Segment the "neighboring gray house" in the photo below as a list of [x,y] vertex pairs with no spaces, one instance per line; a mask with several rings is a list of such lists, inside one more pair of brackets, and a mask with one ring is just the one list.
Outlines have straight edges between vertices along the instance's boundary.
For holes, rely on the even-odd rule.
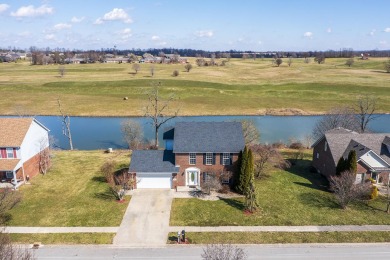
[[[221,176],[226,173],[235,171],[239,152],[244,148],[245,144],[243,134],[241,122],[178,122],[175,126],[165,131],[163,137],[165,141],[165,150],[150,150],[134,151],[132,155],[129,171],[137,180],[136,188],[166,188],[189,187],[199,187],[207,177],[211,173]],[[228,178],[222,181],[229,184],[230,179]]]
[[387,183],[390,171],[390,133],[362,133],[362,134],[342,128],[337,128],[326,132],[319,140],[317,140],[313,145],[313,165],[320,173],[328,178],[336,173],[336,165],[341,157],[347,158],[350,151],[355,150],[357,155],[358,163],[358,167],[356,181],[361,182],[368,178],[372,178],[378,182],[376,183]]

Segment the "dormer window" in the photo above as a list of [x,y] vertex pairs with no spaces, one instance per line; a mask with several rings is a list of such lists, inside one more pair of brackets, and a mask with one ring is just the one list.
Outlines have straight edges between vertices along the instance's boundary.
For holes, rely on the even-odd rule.
[[13,148],[6,148],[7,158],[14,158],[14,153]]

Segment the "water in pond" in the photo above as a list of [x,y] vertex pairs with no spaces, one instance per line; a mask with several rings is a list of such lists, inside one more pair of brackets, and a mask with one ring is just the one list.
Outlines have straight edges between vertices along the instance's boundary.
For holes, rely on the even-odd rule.
[[[238,121],[246,119],[253,120],[261,133],[261,143],[286,142],[291,138],[302,140],[304,136],[311,133],[314,125],[321,116],[198,116],[196,117],[179,117],[167,122],[163,127],[173,126],[176,121]],[[121,122],[128,118],[118,118],[112,117],[108,118],[94,117],[71,117],[71,130],[75,149],[85,150],[115,148],[126,148],[120,128]],[[39,116],[36,118],[51,130],[50,134],[55,137],[57,145],[65,150],[69,148],[66,138],[62,134],[62,127],[60,117],[52,116]],[[382,115],[372,122],[371,129],[376,132],[390,132],[390,115]],[[152,126],[149,119],[141,117],[130,118],[137,121],[143,126],[144,136],[147,139],[152,140],[154,136]]]

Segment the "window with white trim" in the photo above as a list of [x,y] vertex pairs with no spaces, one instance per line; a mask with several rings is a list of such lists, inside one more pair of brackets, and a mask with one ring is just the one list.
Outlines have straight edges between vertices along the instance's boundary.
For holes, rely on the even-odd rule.
[[319,153],[317,153],[316,158],[319,159]]
[[327,151],[327,141],[325,141],[325,144],[324,151]]
[[222,159],[223,165],[230,165],[231,163],[230,157],[230,153],[223,153],[223,157]]
[[189,164],[191,165],[195,165],[196,163],[196,153],[189,153]]
[[206,153],[206,158],[205,162],[206,160],[206,165],[212,165],[213,163],[213,153]]
[[13,148],[6,148],[7,158],[14,158]]
[[9,179],[13,178],[14,176],[13,172],[11,171],[7,171],[6,174],[6,178]]

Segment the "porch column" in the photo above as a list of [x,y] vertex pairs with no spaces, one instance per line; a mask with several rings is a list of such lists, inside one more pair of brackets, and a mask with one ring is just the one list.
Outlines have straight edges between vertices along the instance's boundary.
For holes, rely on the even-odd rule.
[[15,170],[11,171],[13,172],[13,181],[14,189],[16,189],[17,183],[17,179]]

